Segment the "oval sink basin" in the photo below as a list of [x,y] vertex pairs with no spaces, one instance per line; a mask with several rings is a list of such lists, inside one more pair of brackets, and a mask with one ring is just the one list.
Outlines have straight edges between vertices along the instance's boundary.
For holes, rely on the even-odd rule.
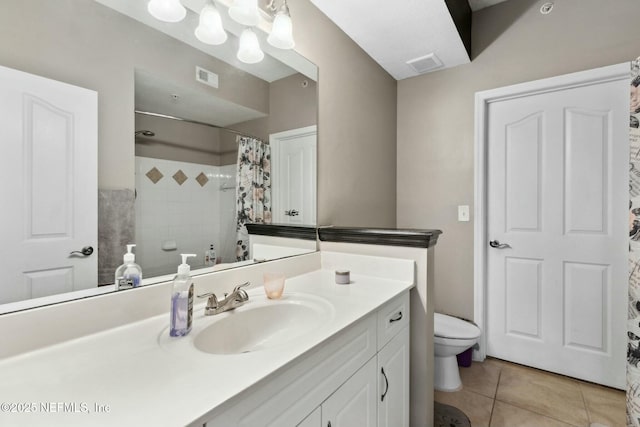
[[243,306],[231,311],[214,316],[219,318],[196,334],[194,341],[195,347],[204,352],[212,354],[238,354],[263,350],[289,342],[309,332],[326,322],[332,310],[331,304],[321,298],[309,295],[289,294],[279,300],[269,300],[264,297],[255,297]]

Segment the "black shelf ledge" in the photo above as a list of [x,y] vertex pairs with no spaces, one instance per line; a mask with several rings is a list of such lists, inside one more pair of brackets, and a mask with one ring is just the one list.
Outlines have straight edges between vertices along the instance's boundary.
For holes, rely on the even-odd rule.
[[315,226],[302,226],[283,224],[265,224],[247,223],[246,225],[249,235],[260,235],[276,237],[291,238],[307,240],[316,240],[317,236]]
[[443,234],[441,230],[396,229],[376,228],[348,227],[339,227],[329,226],[319,228],[318,233],[320,241],[364,244],[395,246],[423,248],[427,248],[435,246],[440,235]]

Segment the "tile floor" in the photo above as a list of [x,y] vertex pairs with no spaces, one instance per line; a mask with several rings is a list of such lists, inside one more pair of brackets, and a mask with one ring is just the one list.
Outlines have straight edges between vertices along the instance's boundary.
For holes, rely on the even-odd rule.
[[589,427],[592,423],[612,427],[626,427],[626,403],[625,392],[522,366],[491,358],[487,358],[483,363],[475,362],[468,368],[459,368],[463,384],[462,390],[455,392],[435,392],[435,401],[457,407],[468,416],[473,427]]

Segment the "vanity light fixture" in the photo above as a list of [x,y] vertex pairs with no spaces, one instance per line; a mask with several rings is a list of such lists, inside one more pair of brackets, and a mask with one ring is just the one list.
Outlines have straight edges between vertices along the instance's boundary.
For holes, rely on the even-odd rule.
[[[266,8],[273,18],[273,23],[272,30],[267,39],[268,43],[277,48],[282,49],[292,49],[295,45],[292,32],[292,22],[290,12],[287,4],[287,0],[283,0],[279,9],[276,5],[276,0],[269,0]],[[257,0],[235,0],[229,10],[229,14],[232,19],[241,24],[248,26],[256,26],[259,21],[259,10]]]
[[[241,33],[237,58],[244,63],[253,64],[260,62],[264,57],[257,35],[251,28],[257,26],[260,21],[260,10],[258,6],[258,0],[234,0],[228,11],[231,18],[237,22],[248,27]],[[272,30],[267,39],[268,44],[280,49],[292,49],[295,45],[292,32],[292,20],[286,0],[282,0],[282,5],[278,8],[275,4],[277,0],[268,0],[266,7],[267,12],[273,19]],[[229,38],[222,24],[222,20],[219,12],[215,5],[215,0],[205,0],[205,4],[199,15],[199,24],[195,31],[196,38],[203,43],[211,45],[221,45]],[[185,18],[186,10],[179,0],[149,0],[147,8],[150,14],[155,18],[162,21],[175,23]]]
[[195,30],[196,37],[203,43],[211,45],[219,45],[224,43],[227,39],[227,34],[223,27],[221,17],[219,12],[211,0],[208,0],[200,13],[198,26]]
[[240,24],[248,26],[254,26],[258,25],[260,16],[259,17],[258,0],[235,0],[229,9],[229,16]]
[[243,62],[249,64],[259,63],[264,58],[264,54],[260,47],[257,36],[251,28],[247,28],[241,33],[237,58]]
[[179,0],[149,0],[147,7],[148,12],[155,18],[161,21],[173,23],[178,22],[184,19],[186,15],[186,10]]
[[269,44],[277,48],[284,49],[292,49],[295,45],[292,32],[292,22],[289,9],[286,0],[283,0],[283,3],[276,13],[271,32],[267,40]]

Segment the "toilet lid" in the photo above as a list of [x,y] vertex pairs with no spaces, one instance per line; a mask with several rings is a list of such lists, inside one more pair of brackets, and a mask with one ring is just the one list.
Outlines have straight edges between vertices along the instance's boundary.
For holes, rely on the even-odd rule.
[[471,323],[454,317],[438,313],[434,313],[434,335],[440,337],[458,339],[473,339],[479,337],[480,331],[478,327]]

